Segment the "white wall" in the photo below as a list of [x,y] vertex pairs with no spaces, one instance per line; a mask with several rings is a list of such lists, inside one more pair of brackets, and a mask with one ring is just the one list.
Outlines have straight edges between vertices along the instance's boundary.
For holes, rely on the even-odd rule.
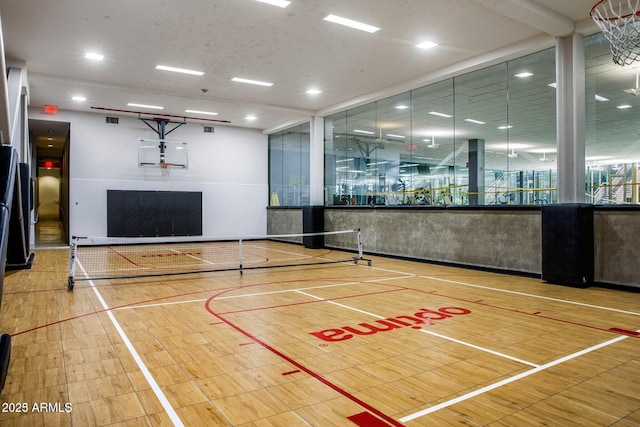
[[106,201],[106,190],[202,191],[203,205],[203,235],[208,237],[261,235],[266,234],[266,208],[268,204],[268,137],[257,130],[214,125],[214,133],[203,133],[204,122],[191,121],[167,135],[167,139],[186,141],[189,149],[189,166],[187,170],[172,169],[168,177],[163,177],[159,168],[138,168],[138,138],[158,138],[157,134],[136,117],[119,116],[119,124],[107,124],[104,117],[118,115],[60,111],[53,117],[32,109],[28,116],[33,119],[64,121],[70,124],[70,235],[102,237],[107,234]]

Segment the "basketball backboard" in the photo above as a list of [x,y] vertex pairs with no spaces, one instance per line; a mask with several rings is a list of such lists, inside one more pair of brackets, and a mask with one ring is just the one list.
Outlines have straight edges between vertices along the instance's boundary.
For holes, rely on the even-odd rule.
[[188,169],[188,143],[181,141],[156,139],[150,138],[139,138],[138,155],[138,161],[139,167],[161,167],[163,162],[165,167],[171,168]]

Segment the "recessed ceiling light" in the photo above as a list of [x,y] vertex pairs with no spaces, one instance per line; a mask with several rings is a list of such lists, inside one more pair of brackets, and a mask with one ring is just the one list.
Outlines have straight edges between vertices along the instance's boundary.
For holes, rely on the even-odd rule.
[[283,8],[287,7],[291,2],[290,1],[282,0],[257,0],[257,1],[265,3]]
[[104,59],[104,55],[96,53],[88,52],[90,53],[86,53],[85,58],[88,59],[94,60],[101,61]]
[[257,119],[258,118],[254,115],[249,115],[244,118],[247,120],[252,121]]
[[204,75],[204,72],[186,69],[169,66],[161,65],[157,65],[156,68],[158,70],[168,71],[186,74],[201,76]]
[[53,144],[48,144],[47,146],[48,148],[52,148],[53,146]]
[[72,100],[80,102],[82,102],[86,101],[86,98],[82,96],[74,96],[73,95]]
[[244,83],[268,87],[273,86],[273,83],[255,80],[243,78],[235,77],[230,80],[236,82]]
[[405,137],[405,136],[394,134],[386,134],[387,137],[396,138],[400,138],[404,139]]
[[53,137],[48,137],[47,140],[49,141],[53,141]]
[[595,100],[601,102],[606,102],[610,100],[607,98],[596,94],[595,96]]
[[628,104],[622,104],[624,105],[620,105],[615,108],[621,109],[625,109],[632,108],[632,106]]
[[436,111],[432,111],[427,114],[438,116],[441,117],[450,118],[453,116],[444,113],[434,112]]
[[218,113],[216,112],[211,112],[195,110],[185,110],[186,113],[200,114],[205,115],[218,115]]
[[165,107],[159,106],[150,105],[133,103],[129,103],[126,105],[133,107],[145,108],[152,109],[156,109],[160,110],[164,108]]
[[553,83],[548,84],[548,86],[553,88],[557,88],[557,84],[555,82]]
[[306,93],[312,95],[316,95],[322,93],[322,91],[318,89],[310,89],[306,91]]
[[466,119],[464,120],[471,123],[483,125],[487,123],[485,122],[473,119]]
[[400,110],[404,110],[409,108],[409,106],[405,105],[399,105],[395,106],[395,108]]
[[534,75],[533,73],[529,72],[521,72],[523,73],[516,74],[515,77],[522,78],[524,78],[529,77]]
[[327,21],[346,26],[352,28],[364,31],[371,33],[377,32],[380,28],[366,24],[346,18],[330,14],[323,20]]
[[421,43],[416,45],[417,48],[423,49],[425,50],[430,49],[437,46],[437,44],[433,42],[429,41],[425,41]]
[[369,135],[375,135],[375,132],[363,130],[357,129],[356,129],[352,132],[357,133]]
[[503,130],[510,129],[514,127],[510,125],[502,125],[504,126],[499,126],[498,129]]

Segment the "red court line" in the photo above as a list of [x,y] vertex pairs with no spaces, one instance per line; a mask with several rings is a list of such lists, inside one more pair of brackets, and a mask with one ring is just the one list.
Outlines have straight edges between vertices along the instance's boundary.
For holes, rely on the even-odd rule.
[[628,335],[632,337],[635,337],[640,336],[640,334],[639,332],[623,329],[617,328],[613,327],[615,328],[610,328],[609,331],[621,334]]
[[[146,304],[150,303],[178,297],[187,296],[204,293],[209,293],[213,291],[211,288],[207,290],[203,290],[184,293],[150,299],[111,307],[107,309],[96,310],[94,311],[62,319],[18,332],[10,334],[12,337],[42,329],[59,324],[78,319],[123,308],[133,307],[137,305]],[[232,287],[228,290],[233,290],[239,287]]]
[[388,424],[377,418],[371,414],[367,412],[363,412],[347,417],[347,418],[354,423],[360,427],[388,427]]
[[108,250],[123,258],[124,259],[135,266],[140,267],[145,267],[143,266],[138,264],[133,261],[127,257],[123,254],[117,251],[111,247],[108,247]]
[[206,301],[205,308],[209,313],[225,323],[229,326],[252,340],[271,352],[294,366],[300,370],[306,373],[318,381],[332,389],[363,408],[388,422],[393,426],[400,427],[404,425],[390,417],[333,383],[281,352],[237,325],[218,314],[210,306],[211,302],[221,295],[229,291],[223,291],[213,296]]
[[[297,279],[293,280],[282,280],[270,282],[257,283],[245,285],[226,287],[211,289],[201,290],[154,298],[134,302],[111,307],[108,309],[97,310],[62,319],[33,327],[28,329],[10,334],[13,337],[70,321],[123,308],[129,308],[144,304],[166,300],[179,297],[208,293],[215,291],[228,291],[258,286],[262,286],[274,284],[295,283],[314,282],[319,279],[307,279],[303,280]],[[93,285],[96,287],[110,287],[115,285],[101,285],[103,286]],[[155,280],[150,283],[157,284],[159,280]],[[135,283],[129,283],[125,285],[138,285]],[[327,278],[326,281],[331,281],[333,278]],[[65,288],[65,293],[70,292]],[[343,280],[334,278],[333,280]]]

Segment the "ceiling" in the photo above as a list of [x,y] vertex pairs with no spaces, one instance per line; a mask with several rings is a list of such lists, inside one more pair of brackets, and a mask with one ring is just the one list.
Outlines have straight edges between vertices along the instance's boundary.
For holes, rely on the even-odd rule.
[[[80,0],[0,0],[0,12],[7,63],[28,69],[30,107],[38,109],[50,104],[62,109],[108,114],[99,108],[193,117],[221,125],[252,128],[268,133],[304,122],[310,116],[331,114],[554,46],[556,37],[568,35],[575,31],[587,35],[598,31],[588,14],[594,0],[321,0],[293,0],[285,9],[253,0]],[[628,96],[621,91],[633,85],[633,71],[626,70],[622,81],[620,67],[614,66],[606,48],[600,58],[587,58],[598,63],[590,72],[601,74],[598,81],[612,93]],[[44,150],[52,133],[63,140],[68,129],[47,121],[30,121],[31,132]],[[345,27],[323,20],[331,13],[377,26],[380,30],[372,34]],[[618,118],[598,116],[598,132],[607,135],[621,129]],[[202,76],[173,73],[156,69],[157,64],[202,71]],[[234,76],[274,83],[269,88],[231,81]],[[430,50],[418,49],[415,44],[428,40],[439,44]],[[163,111],[127,106],[131,103],[163,106]],[[101,62],[84,58],[88,51],[105,55]],[[536,114],[532,112],[530,122],[522,128],[536,129]],[[185,110],[217,112],[217,116],[207,116]],[[313,87],[323,92],[312,96],[305,92]],[[546,83],[538,88],[553,96]],[[555,135],[550,134],[548,144],[555,145]],[[86,98],[83,102],[73,100],[74,95]],[[487,105],[486,111],[504,107]],[[553,60],[548,71],[553,74]],[[619,114],[612,105],[612,114]]]

